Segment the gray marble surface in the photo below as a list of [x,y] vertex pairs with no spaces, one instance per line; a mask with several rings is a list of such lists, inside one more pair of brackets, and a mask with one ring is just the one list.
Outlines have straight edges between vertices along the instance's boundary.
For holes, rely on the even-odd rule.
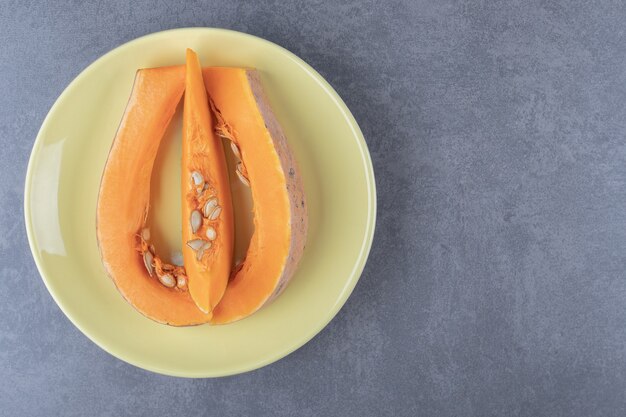
[[[626,7],[617,1],[389,1],[340,2],[312,1],[159,1],[39,2],[3,0],[0,9],[0,268],[0,416],[66,415],[225,416],[626,416],[626,82]],[[371,258],[351,298],[332,323],[308,344],[279,362],[247,374],[215,380],[187,380],[156,375],[125,364],[96,347],[65,318],[43,286],[29,252],[23,222],[23,182],[30,150],[42,119],[65,86],[94,59],[117,45],[150,32],[185,26],[221,26],[264,37],[295,52],[325,76],[352,109],[370,147],[377,178],[379,213]]]

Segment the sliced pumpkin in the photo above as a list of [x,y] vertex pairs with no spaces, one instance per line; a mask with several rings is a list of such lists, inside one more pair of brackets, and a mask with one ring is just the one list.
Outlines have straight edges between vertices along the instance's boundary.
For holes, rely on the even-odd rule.
[[183,254],[190,294],[199,309],[208,314],[220,302],[227,285],[231,269],[234,244],[233,221],[233,212],[227,166],[222,141],[215,133],[199,60],[195,52],[188,48],[186,58],[186,72],[183,126],[182,173]]
[[218,134],[229,139],[234,143],[233,149],[240,160],[236,174],[250,186],[254,207],[254,230],[245,259],[236,268],[220,303],[214,308],[211,323],[222,324],[231,322],[247,317],[268,303],[283,291],[294,273],[303,253],[307,231],[307,210],[302,180],[294,157],[289,148],[287,141],[263,91],[258,74],[255,70],[235,68],[205,68],[203,72],[204,83],[214,106]]
[[[122,295],[141,313],[156,321],[173,325],[192,325],[209,321],[214,324],[230,323],[248,316],[270,302],[282,292],[293,275],[303,253],[307,231],[307,212],[302,181],[293,154],[264,94],[256,71],[236,68],[209,68],[202,71],[196,54],[188,50],[186,67],[165,67],[138,71],[131,96],[108,158],[100,189],[97,211],[97,236],[104,266]],[[162,138],[185,88],[182,177],[183,252],[185,267],[167,264],[158,257],[146,227],[153,164]],[[235,174],[250,188],[254,205],[254,230],[245,259],[231,272],[233,248],[233,214],[226,162],[220,137],[229,139],[235,156],[239,160]]]
[[185,86],[185,72],[179,67],[150,68],[137,71],[131,95],[108,157],[99,192],[96,217],[98,242],[104,267],[123,297],[140,312],[155,321],[177,326],[198,324],[207,322],[211,316],[199,310],[186,289],[186,279],[183,268],[162,262],[150,242],[149,229],[145,228],[150,198],[150,183],[154,161],[162,138],[180,100]]

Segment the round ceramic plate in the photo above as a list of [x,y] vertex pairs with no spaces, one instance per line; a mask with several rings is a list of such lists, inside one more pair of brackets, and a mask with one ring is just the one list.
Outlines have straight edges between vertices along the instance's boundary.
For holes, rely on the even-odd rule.
[[[104,55],[80,74],[59,97],[43,123],[31,154],[25,185],[25,219],[30,246],[39,271],[50,293],[68,318],[88,337],[111,354],[136,366],[164,374],[191,377],[210,377],[234,374],[264,366],[283,357],[303,345],[321,330],[337,313],[351,293],[365,265],[374,232],[376,205],[374,176],[366,144],[355,120],[336,92],[315,70],[290,52],[272,43],[253,36],[226,30],[202,28],[189,28],[156,33],[129,42]],[[301,169],[309,209],[310,225],[306,250],[296,274],[287,289],[276,301],[248,318],[229,325],[177,328],[159,324],[144,317],[123,299],[102,267],[95,234],[95,217],[98,188],[107,155],[130,93],[137,68],[183,64],[187,47],[197,51],[204,66],[241,66],[257,68],[273,109],[284,130]],[[164,211],[157,220],[178,219],[180,215],[167,213],[181,208],[167,205],[164,200],[178,201],[180,168],[179,129],[172,127],[161,148],[171,149],[158,163],[165,174],[153,182]],[[171,245],[172,236],[180,236],[180,222],[171,220],[164,227],[163,236]],[[169,193],[174,199],[162,198]]]

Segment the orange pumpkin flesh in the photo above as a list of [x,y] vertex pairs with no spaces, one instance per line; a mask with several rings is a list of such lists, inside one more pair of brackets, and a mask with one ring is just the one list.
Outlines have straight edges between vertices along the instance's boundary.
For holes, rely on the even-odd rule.
[[[208,313],[218,304],[224,293],[230,274],[234,244],[233,221],[233,213],[229,180],[223,146],[220,138],[216,136],[211,116],[200,63],[194,51],[187,49],[187,55],[183,126],[182,177],[183,257],[188,278],[189,293],[199,309]],[[205,250],[195,250],[185,243],[199,240],[209,247]],[[192,219],[194,210],[197,218],[201,218],[201,224],[194,233]]]
[[284,134],[274,115],[264,94],[257,71],[237,68],[204,68],[203,75],[205,86],[216,108],[217,128],[238,145],[250,186],[254,205],[254,230],[245,260],[235,271],[221,301],[213,311],[212,324],[224,324],[247,317],[269,302],[281,292],[293,275],[304,250],[307,228],[307,214],[303,186],[296,162],[290,151]]
[[178,326],[205,323],[211,316],[202,313],[196,306],[188,292],[164,287],[157,279],[149,276],[139,251],[143,242],[138,235],[144,226],[150,198],[150,182],[153,166],[160,142],[183,94],[185,83],[185,74],[181,67],[165,67],[150,69],[142,69],[137,72],[131,95],[108,157],[101,184],[97,206],[97,237],[103,263],[107,272],[125,299],[144,315],[158,322]]
[[[97,213],[97,234],[103,262],[107,271],[124,297],[139,311],[153,320],[172,325],[189,325],[203,323],[224,324],[249,316],[281,293],[292,276],[303,253],[307,228],[307,217],[303,186],[296,163],[287,145],[286,139],[267,102],[256,71],[236,68],[207,68],[200,73],[200,63],[193,52],[187,52],[187,67],[156,68],[138,71],[132,94],[108,159],[100,190]],[[146,251],[147,244],[139,235],[145,223],[150,193],[150,178],[159,143],[185,88],[182,178],[183,243],[204,236],[210,225],[216,232],[210,248],[197,261],[197,251],[183,244],[183,250],[189,292],[165,287],[147,272],[138,250]],[[214,134],[214,130],[233,141],[241,160],[239,177],[250,185],[254,206],[254,230],[246,257],[235,269],[229,283],[233,245],[233,219],[228,175],[221,142]],[[215,194],[222,210],[216,219],[202,218],[202,224],[194,233],[190,224],[190,214]],[[198,186],[189,176],[199,171],[207,184],[208,193],[198,197]],[[209,113],[210,104],[217,122],[215,126]],[[155,257],[155,268],[161,265]]]

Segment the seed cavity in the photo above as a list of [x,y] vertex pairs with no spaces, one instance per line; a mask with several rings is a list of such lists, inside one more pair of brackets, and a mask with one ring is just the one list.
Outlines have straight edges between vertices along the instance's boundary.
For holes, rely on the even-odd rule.
[[210,220],[216,220],[219,216],[221,214],[222,208],[219,206],[217,206],[210,214],[208,218]]
[[202,223],[202,214],[197,210],[193,210],[190,215],[190,222],[192,233],[196,233],[199,229]]
[[154,268],[152,264],[154,257],[152,253],[148,251],[147,251],[143,254],[143,258],[144,264],[150,276],[154,276]]
[[200,239],[195,239],[191,240],[186,243],[188,247],[190,247],[192,250],[197,251],[201,248],[202,248],[205,242],[204,240]]
[[165,286],[169,288],[173,288],[176,284],[176,281],[172,275],[168,273],[167,273],[158,277],[159,281]]
[[212,197],[206,202],[203,208],[203,211],[204,217],[209,217],[213,211],[218,205],[218,201],[216,197]]
[[215,229],[211,226],[209,226],[206,231],[206,237],[211,241],[216,239],[216,233]]

